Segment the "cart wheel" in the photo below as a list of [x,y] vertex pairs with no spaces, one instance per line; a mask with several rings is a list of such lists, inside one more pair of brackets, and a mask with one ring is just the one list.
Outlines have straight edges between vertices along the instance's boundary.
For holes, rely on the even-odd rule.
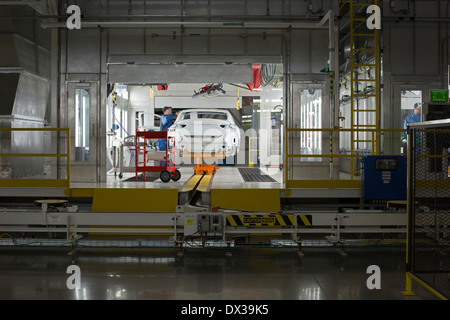
[[169,182],[171,178],[171,174],[167,171],[162,171],[160,175],[160,179],[165,183]]
[[175,170],[175,171],[172,175],[172,180],[175,181],[175,182],[180,180],[181,176],[181,174],[179,170]]
[[123,177],[123,173],[119,173],[119,179],[122,179]]

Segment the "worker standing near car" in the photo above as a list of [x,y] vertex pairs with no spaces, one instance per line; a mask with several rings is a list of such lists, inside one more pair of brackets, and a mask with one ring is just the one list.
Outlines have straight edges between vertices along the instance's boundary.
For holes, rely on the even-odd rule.
[[[163,115],[161,116],[160,123],[160,131],[164,131],[167,132],[168,130],[172,125],[178,114],[173,114],[172,111],[172,107],[165,106],[163,110]],[[158,144],[158,150],[161,151],[166,151],[166,144],[167,140],[165,139],[159,139]],[[160,165],[161,166],[166,166],[166,162],[161,160]]]

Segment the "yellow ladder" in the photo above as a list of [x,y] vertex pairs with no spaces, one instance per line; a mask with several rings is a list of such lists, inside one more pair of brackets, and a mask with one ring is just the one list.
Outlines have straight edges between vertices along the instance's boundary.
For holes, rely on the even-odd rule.
[[[378,134],[379,126],[379,105],[380,101],[379,92],[379,46],[378,41],[380,32],[376,29],[370,30],[364,25],[368,18],[355,17],[358,13],[366,14],[366,8],[372,5],[378,5],[378,0],[340,0],[340,7],[341,15],[349,13],[350,29],[350,74],[351,92],[350,96],[351,106],[351,156],[351,179],[353,180],[356,173],[361,172],[355,168],[354,164],[355,158],[353,157],[358,147],[359,143],[371,143],[371,151],[373,155],[378,154],[379,146],[379,138]],[[372,68],[374,71],[374,76],[367,79],[360,79],[357,75],[357,68]],[[373,109],[360,109],[356,101],[360,98],[374,99]],[[373,121],[362,124],[358,124],[359,114],[376,114]],[[368,53],[373,53],[373,63],[359,61],[358,55],[363,52]],[[361,38],[369,39],[373,39],[373,47],[368,47],[358,48],[356,46]],[[359,87],[366,87],[373,86],[373,93],[365,93]],[[363,32],[357,30],[364,24]],[[371,136],[370,141],[366,136]]]

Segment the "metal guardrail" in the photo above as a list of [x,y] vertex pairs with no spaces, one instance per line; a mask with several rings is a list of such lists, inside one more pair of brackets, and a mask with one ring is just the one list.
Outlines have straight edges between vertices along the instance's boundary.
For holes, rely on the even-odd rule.
[[66,179],[0,179],[0,188],[66,188],[66,194],[70,194],[71,171],[70,140],[70,129],[66,128],[0,128],[0,132],[66,132],[67,149],[67,153],[63,154],[51,154],[29,153],[4,153],[0,154],[0,157],[23,157],[28,158],[37,157],[60,158],[67,158],[67,174]]
[[[255,150],[252,147],[252,141],[256,141],[260,140],[260,137],[249,137],[249,148],[248,152],[249,162],[249,167],[254,167],[254,166],[256,163],[252,161],[252,153],[254,152],[258,153],[260,151],[258,145]],[[279,149],[270,149],[269,151],[270,153],[275,152],[277,152],[281,154],[281,138],[279,137],[275,137],[271,139],[273,140],[272,141],[276,140],[277,141],[277,145],[279,145],[280,147]]]
[[[346,158],[350,159],[361,158],[364,154],[349,153],[351,154],[333,154],[333,134],[348,133],[352,134],[357,133],[368,133],[371,135],[371,139],[367,141],[372,147],[372,154],[378,154],[377,150],[373,149],[378,145],[376,136],[386,133],[403,133],[406,131],[402,129],[344,129],[286,129],[285,136],[285,155],[284,159],[285,167],[284,175],[285,187],[285,195],[290,196],[290,189],[313,188],[350,188],[361,189],[361,180],[354,179],[353,170],[349,180],[328,179],[326,180],[299,180],[289,179],[289,160],[295,158],[318,158],[329,159],[331,165],[335,159]],[[289,134],[296,132],[316,132],[329,133],[330,137],[330,145],[328,149],[330,153],[326,154],[296,154],[290,153]],[[325,146],[323,149],[328,150]]]
[[450,283],[449,279],[450,267],[450,261],[448,256],[450,252],[450,189],[450,120],[443,120],[412,124],[408,126],[408,203],[406,269],[406,289],[402,294],[407,295],[415,295],[411,288],[413,279],[441,299],[446,300],[450,299]]

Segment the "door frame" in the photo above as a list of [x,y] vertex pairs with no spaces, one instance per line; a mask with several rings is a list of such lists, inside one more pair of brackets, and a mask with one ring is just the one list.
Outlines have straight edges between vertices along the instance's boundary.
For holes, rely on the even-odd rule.
[[[66,125],[71,131],[71,135],[70,139],[71,145],[71,162],[72,182],[101,182],[100,166],[101,160],[100,151],[101,145],[99,138],[101,136],[99,131],[101,118],[100,115],[100,106],[99,95],[100,85],[99,81],[66,81],[67,99],[66,120]],[[77,89],[84,89],[89,89],[90,106],[89,111],[89,161],[76,161],[75,156],[75,134],[76,130],[75,125],[75,95]]]

